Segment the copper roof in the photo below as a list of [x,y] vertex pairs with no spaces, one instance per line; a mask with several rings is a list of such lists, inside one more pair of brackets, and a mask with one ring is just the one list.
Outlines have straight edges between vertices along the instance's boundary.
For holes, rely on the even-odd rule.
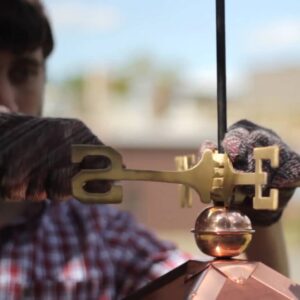
[[271,300],[300,299],[300,286],[281,274],[260,262],[251,262],[243,260],[216,260],[207,262],[189,261],[153,282],[125,299],[128,300],[206,300],[224,300],[228,299],[232,300],[239,299],[251,300],[256,299]]

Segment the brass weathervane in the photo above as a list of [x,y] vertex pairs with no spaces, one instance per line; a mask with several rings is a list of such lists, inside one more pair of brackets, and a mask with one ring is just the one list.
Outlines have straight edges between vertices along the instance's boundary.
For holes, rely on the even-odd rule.
[[[118,203],[122,201],[122,187],[115,182],[124,181],[148,181],[172,183],[180,184],[181,192],[181,206],[192,206],[191,188],[197,193],[201,201],[206,204],[212,202],[225,204],[221,207],[216,205],[205,210],[198,216],[193,232],[197,245],[204,253],[216,257],[230,257],[238,255],[244,251],[250,242],[254,231],[249,218],[238,211],[231,209],[231,202],[237,203],[243,200],[236,191],[236,187],[241,185],[254,186],[255,190],[253,205],[253,209],[276,210],[278,206],[278,189],[271,189],[269,196],[262,196],[262,189],[267,183],[268,174],[262,171],[263,160],[269,160],[273,169],[279,166],[279,147],[275,145],[267,147],[255,148],[253,155],[255,162],[255,172],[247,173],[235,170],[228,156],[223,150],[221,143],[224,138],[227,129],[226,102],[226,70],[225,35],[225,0],[216,0],[217,58],[217,94],[218,126],[218,151],[205,150],[199,161],[192,155],[178,157],[175,159],[177,170],[172,171],[140,170],[127,169],[123,164],[122,157],[117,151],[110,147],[93,145],[73,145],[72,152],[72,163],[79,163],[87,156],[105,157],[110,163],[105,169],[83,169],[73,177],[72,182],[73,196],[84,203]],[[110,190],[104,193],[92,193],[85,189],[87,182],[97,180],[107,180],[115,183],[111,186]]]
[[72,187],[74,197],[85,203],[118,203],[122,201],[122,187],[117,184],[113,185],[109,191],[105,193],[91,193],[83,189],[86,183],[93,180],[130,181],[151,181],[171,183],[176,183],[181,185],[181,202],[182,206],[191,206],[191,196],[190,189],[194,189],[199,196],[201,201],[206,204],[212,201],[224,202],[225,207],[229,207],[232,200],[238,202],[235,191],[235,186],[246,185],[255,185],[255,195],[253,201],[253,209],[268,209],[273,210],[277,209],[278,203],[278,190],[274,189],[270,189],[270,196],[266,197],[262,197],[262,188],[267,182],[267,173],[262,171],[262,160],[271,160],[271,167],[278,168],[279,160],[279,150],[277,146],[272,146],[254,149],[254,157],[256,164],[255,173],[244,173],[234,169],[226,153],[224,153],[221,144],[226,132],[227,117],[226,104],[226,62],[225,39],[225,4],[224,0],[216,0],[216,25],[217,57],[217,99],[218,121],[218,151],[206,150],[199,161],[197,163],[194,156],[184,156],[176,158],[177,171],[130,170],[125,168],[120,154],[115,150],[109,147],[90,145],[73,145],[72,152],[72,163],[79,163],[87,156],[101,156],[105,157],[110,161],[110,165],[105,169],[84,169],[74,176],[72,180]]
[[[207,204],[212,201],[223,201],[225,205],[230,202],[234,194],[234,190],[235,186],[244,185],[255,185],[255,195],[253,201],[254,209],[276,209],[278,205],[278,190],[274,189],[270,189],[270,196],[266,197],[262,196],[262,188],[267,182],[267,173],[262,171],[262,160],[266,159],[271,161],[271,167],[277,168],[279,161],[279,151],[278,146],[273,146],[258,148],[254,148],[254,158],[256,162],[255,173],[249,173],[241,172],[234,169],[227,155],[209,150],[206,150],[199,161],[191,166],[188,163],[184,164],[184,161],[188,161],[188,156],[177,157],[177,164],[181,167],[176,171],[133,170],[125,168],[120,154],[115,150],[109,147],[92,145],[73,145],[72,154],[72,163],[79,163],[87,156],[99,156],[106,157],[110,162],[109,166],[104,169],[84,169],[74,176],[72,180],[72,188],[74,197],[83,202],[88,203],[120,203],[122,200],[122,187],[116,184],[111,187],[110,191],[103,193],[92,193],[85,190],[84,187],[87,182],[97,180],[126,181],[149,181],[181,184],[184,189],[193,188],[199,196],[201,201]],[[191,202],[187,199],[181,203],[186,204]]]

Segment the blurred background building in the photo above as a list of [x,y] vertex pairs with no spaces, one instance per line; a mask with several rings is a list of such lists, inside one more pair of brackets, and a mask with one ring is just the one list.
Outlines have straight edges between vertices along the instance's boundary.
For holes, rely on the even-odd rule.
[[[198,146],[206,139],[215,141],[217,133],[216,114],[215,45],[214,1],[207,0],[175,1],[152,1],[146,2],[119,0],[110,1],[51,0],[45,1],[56,31],[57,50],[49,62],[49,81],[44,111],[47,116],[77,117],[83,120],[105,143],[114,147],[121,152],[128,168],[167,170],[175,170],[174,156],[189,153],[197,153]],[[300,153],[300,2],[296,0],[286,0],[281,2],[255,0],[241,3],[233,0],[227,0],[228,103],[228,124],[246,118],[264,126],[274,129],[291,147]],[[125,198],[121,208],[131,211],[145,225],[156,230],[158,235],[172,240],[182,248],[194,254],[199,254],[190,231],[198,214],[204,207],[195,196],[193,208],[180,209],[176,185],[153,183],[125,183]],[[297,255],[300,249],[299,193],[296,193],[283,216],[293,279],[300,282],[300,265]]]

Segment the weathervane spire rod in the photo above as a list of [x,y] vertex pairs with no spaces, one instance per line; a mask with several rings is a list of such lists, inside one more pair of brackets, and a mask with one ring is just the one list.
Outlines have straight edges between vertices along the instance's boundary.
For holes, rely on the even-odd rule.
[[221,143],[224,137],[227,130],[227,107],[226,103],[227,99],[226,92],[226,55],[225,32],[225,0],[216,0],[216,39],[217,61],[217,104],[218,126],[218,149],[219,153],[224,153]]

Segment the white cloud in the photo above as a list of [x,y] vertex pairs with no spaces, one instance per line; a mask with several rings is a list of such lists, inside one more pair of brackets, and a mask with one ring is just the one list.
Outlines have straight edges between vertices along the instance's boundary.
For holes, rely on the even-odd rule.
[[95,1],[91,2],[75,0],[53,1],[48,0],[46,3],[47,8],[53,24],[58,30],[65,30],[65,29],[74,31],[101,32],[108,32],[116,29],[120,25],[121,19],[120,11],[115,7],[111,5],[105,5]]
[[284,19],[280,20],[274,21],[261,28],[257,29],[250,35],[249,44],[249,50],[256,53],[261,52],[287,51],[288,51],[300,48],[300,20],[290,19]]

